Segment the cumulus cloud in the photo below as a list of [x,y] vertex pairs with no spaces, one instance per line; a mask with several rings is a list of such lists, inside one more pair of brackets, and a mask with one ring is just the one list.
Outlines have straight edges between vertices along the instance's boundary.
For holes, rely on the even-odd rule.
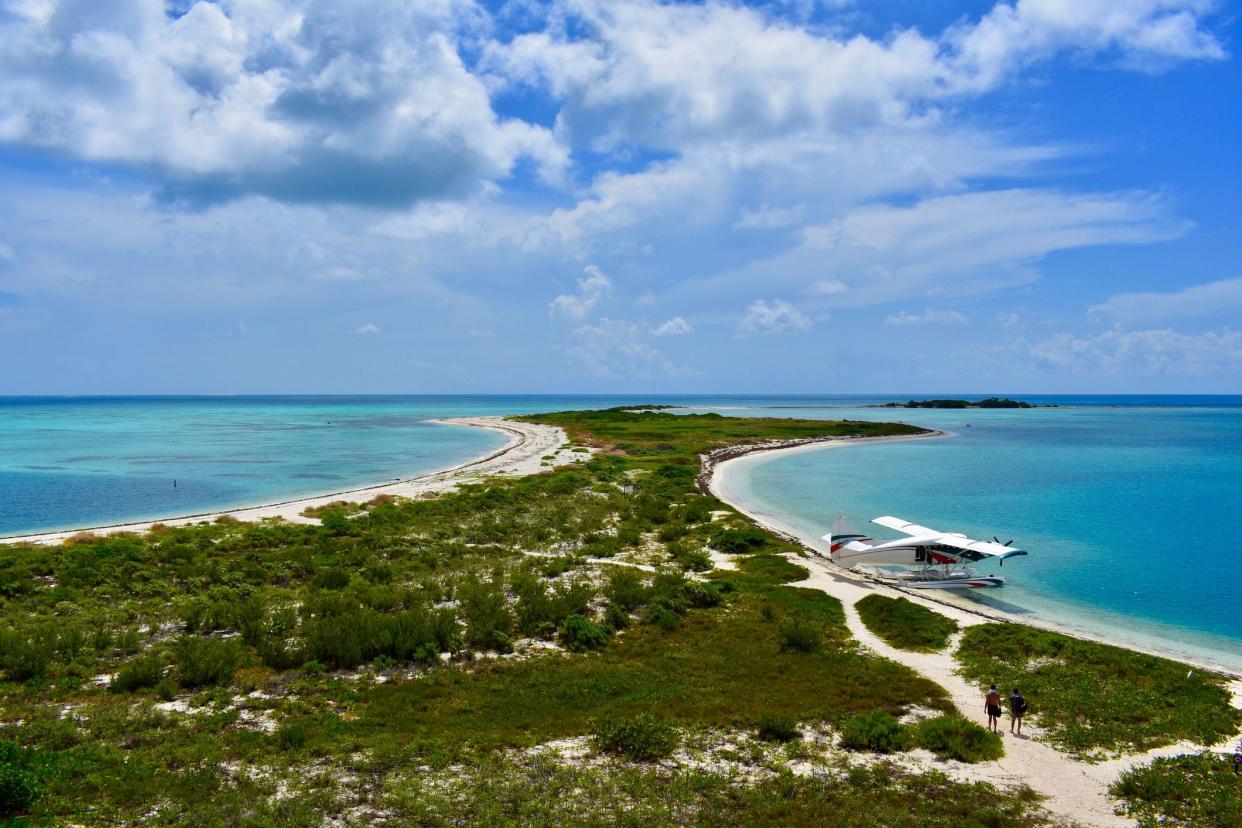
[[486,84],[465,64],[457,42],[486,21],[468,0],[423,3],[377,0],[347,4],[319,0],[254,3],[196,2],[182,15],[166,15],[162,3],[151,0],[119,0],[104,7],[69,0],[11,5],[0,23],[0,141],[55,150],[88,161],[129,164],[160,176],[166,198],[208,203],[254,192],[291,202],[338,202],[397,207],[420,199],[472,192],[483,182],[505,178],[520,158],[531,158],[549,180],[560,175],[567,155],[546,128],[495,114]]
[[354,334],[365,335],[374,335],[380,333],[380,329],[376,324],[367,322],[354,329]]
[[932,324],[947,325],[962,325],[967,323],[967,317],[958,311],[943,309],[928,309],[920,314],[913,314],[903,311],[887,316],[885,320],[886,325],[897,326],[924,325]]
[[806,331],[812,327],[812,322],[808,317],[787,301],[780,299],[776,299],[769,303],[761,298],[749,305],[738,327],[739,335],[789,334]]
[[1000,2],[977,22],[964,22],[935,37],[911,28],[897,28],[883,40],[799,26],[758,9],[732,4],[682,4],[637,0],[582,0],[560,9],[571,24],[525,34],[491,48],[490,65],[511,81],[543,85],[564,102],[557,128],[573,141],[607,147],[623,140],[676,149],[703,139],[753,140],[794,131],[840,131],[876,123],[912,123],[928,117],[926,104],[989,90],[1018,68],[1067,50],[1089,55],[1114,53],[1139,65],[1151,57],[1168,60],[1219,59],[1225,50],[1201,20],[1211,8],[1205,0],[1142,0],[1121,4],[1106,0],[1021,0],[1015,5]]
[[1100,304],[1090,308],[1089,313],[1092,317],[1131,325],[1177,319],[1205,317],[1223,314],[1235,314],[1242,310],[1242,278],[1232,278],[1191,286],[1174,292],[1142,292],[1117,294]]
[[657,337],[686,335],[692,333],[694,330],[693,326],[681,316],[675,316],[653,329],[652,334]]
[[578,293],[559,295],[548,305],[551,315],[573,320],[582,320],[602,301],[612,295],[613,285],[611,281],[597,266],[589,265],[584,269],[586,276],[578,280]]

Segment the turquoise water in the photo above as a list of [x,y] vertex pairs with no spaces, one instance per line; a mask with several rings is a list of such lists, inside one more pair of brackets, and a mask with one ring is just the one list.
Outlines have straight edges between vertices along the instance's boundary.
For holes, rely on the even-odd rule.
[[401,478],[461,463],[499,448],[505,439],[494,432],[429,423],[432,418],[600,407],[641,402],[661,402],[735,414],[908,421],[955,432],[950,439],[871,445],[747,458],[730,478],[730,494],[811,538],[827,532],[836,513],[845,512],[861,527],[881,513],[982,537],[1012,538],[1032,554],[1006,565],[1007,587],[971,599],[1099,631],[1118,632],[1183,651],[1209,653],[1242,669],[1242,559],[1233,537],[1242,502],[1242,397],[1025,397],[1066,407],[1013,411],[945,411],[866,408],[865,404],[907,397],[899,394],[882,397],[706,397],[598,396],[0,399],[0,535],[170,517],[320,494]]
[[[727,481],[729,495],[810,538],[823,535],[838,512],[848,514],[858,528],[884,538],[899,536],[867,522],[879,514],[892,514],[922,524],[985,538],[1013,539],[1031,555],[1012,560],[1001,571],[1009,580],[1003,590],[970,592],[966,600],[1193,654],[1242,670],[1242,555],[1235,540],[1242,503],[1242,407],[1223,407],[1062,408],[1013,411],[944,411],[834,410],[833,415],[862,419],[899,419],[954,432],[951,438],[755,456],[737,465]],[[818,411],[781,410],[780,415],[817,415]]]

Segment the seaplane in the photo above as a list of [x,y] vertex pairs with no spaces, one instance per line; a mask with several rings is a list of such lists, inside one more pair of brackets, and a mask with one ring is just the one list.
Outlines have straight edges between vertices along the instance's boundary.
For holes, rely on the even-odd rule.
[[1002,563],[1007,558],[1026,555],[1026,551],[1012,546],[1012,539],[1003,544],[995,536],[992,541],[975,540],[959,533],[943,532],[891,516],[876,517],[871,523],[902,533],[907,537],[886,541],[879,541],[857,532],[843,515],[837,516],[831,533],[822,537],[829,543],[829,559],[849,570],[859,566],[875,567],[875,574],[895,581],[906,587],[921,589],[955,589],[1000,587],[1005,583],[1002,576],[978,574],[966,564],[994,560]]

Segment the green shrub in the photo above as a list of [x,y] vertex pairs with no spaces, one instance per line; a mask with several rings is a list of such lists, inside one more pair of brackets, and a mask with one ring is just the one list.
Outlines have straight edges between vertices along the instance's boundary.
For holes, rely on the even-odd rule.
[[610,602],[605,609],[605,623],[614,630],[622,630],[629,626],[630,622],[630,615],[625,609],[614,602]]
[[157,682],[154,688],[156,695],[162,701],[172,701],[176,696],[180,689],[176,681],[166,675]]
[[741,554],[753,552],[761,548],[767,543],[768,537],[766,533],[761,530],[750,527],[742,529],[734,529],[721,527],[712,534],[711,546],[721,552],[728,554]]
[[958,629],[956,622],[939,613],[915,603],[903,597],[891,598],[872,593],[854,604],[862,620],[868,629],[894,647],[915,651],[930,652],[940,650],[947,646],[950,638]]
[[505,593],[499,584],[471,578],[463,582],[457,589],[457,595],[466,625],[465,642],[479,649],[507,652],[511,649],[510,637],[514,623],[512,614],[508,607]]
[[679,628],[681,624],[681,616],[677,613],[660,604],[655,604],[649,607],[645,615],[645,622],[659,627],[666,631],[671,632]]
[[604,589],[604,596],[612,603],[627,611],[632,611],[646,602],[649,592],[638,570],[627,566],[614,566],[609,573],[607,583]]
[[184,686],[190,689],[226,683],[242,660],[242,647],[237,641],[189,636],[183,636],[173,645],[180,682]]
[[139,657],[120,669],[109,683],[109,690],[115,693],[132,692],[136,690],[156,686],[162,678],[164,669],[163,657],[156,653],[150,653]]
[[55,649],[55,635],[46,629],[30,634],[0,631],[0,665],[8,680],[19,682],[42,678],[46,673],[52,661]]
[[821,649],[823,641],[823,636],[818,626],[809,619],[801,615],[796,615],[780,627],[781,647],[782,651],[788,652],[813,653]]
[[332,567],[319,570],[315,575],[312,583],[317,589],[332,590],[339,590],[349,585],[351,577],[348,571],[340,567]]
[[632,717],[606,719],[595,726],[592,736],[597,749],[615,755],[637,761],[651,761],[669,756],[677,748],[679,741],[676,730],[668,723],[650,715],[641,713]]
[[758,738],[765,741],[789,742],[799,737],[796,718],[790,716],[774,714],[762,714],[759,720],[757,731]]
[[881,710],[874,710],[854,717],[847,721],[842,731],[841,746],[850,750],[867,751],[882,753],[894,753],[904,751],[910,742],[909,732],[895,717]]
[[681,593],[689,606],[697,608],[707,608],[719,605],[723,599],[719,585],[712,582],[688,582],[683,587]]
[[566,618],[572,615],[585,613],[593,594],[591,586],[584,582],[563,584],[551,590],[533,573],[524,570],[512,578],[511,586],[517,597],[516,612],[517,629],[524,635],[551,636]]
[[919,745],[941,756],[971,763],[999,759],[1005,754],[1001,737],[981,726],[958,715],[942,715],[919,723],[914,728],[914,738]]
[[41,793],[39,781],[33,772],[27,768],[27,753],[14,742],[0,742],[0,819],[24,814],[39,797]]
[[558,631],[559,638],[565,647],[573,651],[583,651],[599,649],[606,645],[609,637],[608,631],[604,628],[582,615],[575,613],[567,617],[561,624]]
[[306,725],[300,722],[286,722],[278,727],[274,734],[275,742],[286,750],[296,750],[304,746],[309,739],[310,734]]

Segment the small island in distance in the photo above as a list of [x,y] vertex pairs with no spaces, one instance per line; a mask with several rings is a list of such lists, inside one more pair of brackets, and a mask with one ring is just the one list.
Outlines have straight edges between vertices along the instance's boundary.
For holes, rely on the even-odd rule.
[[1038,405],[1023,401],[1018,401],[1008,398],[998,398],[994,396],[978,401],[971,401],[960,399],[909,400],[905,403],[893,402],[878,405],[874,407],[897,408],[923,408],[956,409],[973,408],[994,409],[1052,407],[1057,405]]

